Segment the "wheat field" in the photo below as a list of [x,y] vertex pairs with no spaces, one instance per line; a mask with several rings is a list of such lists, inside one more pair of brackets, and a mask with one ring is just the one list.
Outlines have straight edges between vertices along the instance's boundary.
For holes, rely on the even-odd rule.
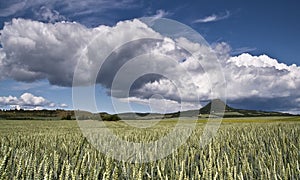
[[[4,120],[0,121],[0,179],[124,179],[246,179],[300,179],[299,163],[300,159],[300,126],[299,118],[291,121],[286,121],[239,123],[223,123],[211,142],[202,148],[198,144],[200,136],[203,131],[204,123],[199,123],[189,139],[172,154],[163,159],[146,163],[140,163],[120,162],[107,155],[100,152],[84,138],[78,126],[76,121],[8,121]],[[113,129],[115,133],[121,132],[126,140],[143,141],[143,137],[149,140],[158,138],[162,134],[168,132],[168,128],[172,128],[175,122],[170,121],[169,127],[167,121],[151,129],[145,131],[145,136],[139,135],[142,131],[129,130],[125,131],[127,127]],[[113,128],[121,122],[110,122]]]

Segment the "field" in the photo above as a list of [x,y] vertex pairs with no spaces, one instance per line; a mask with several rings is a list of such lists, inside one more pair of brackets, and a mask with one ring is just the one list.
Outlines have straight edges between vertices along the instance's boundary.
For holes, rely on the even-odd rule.
[[[213,140],[203,148],[199,147],[199,143],[206,120],[199,120],[196,128],[188,140],[173,153],[163,159],[147,163],[140,163],[120,162],[98,151],[85,139],[75,121],[1,120],[0,125],[0,179],[300,179],[300,121],[300,117],[276,118],[270,117],[266,118],[253,118],[225,119]],[[121,122],[106,122],[107,126],[116,134],[128,141],[141,142],[155,140],[168,133],[174,126],[177,121],[165,120],[152,127],[141,130],[130,128]]]

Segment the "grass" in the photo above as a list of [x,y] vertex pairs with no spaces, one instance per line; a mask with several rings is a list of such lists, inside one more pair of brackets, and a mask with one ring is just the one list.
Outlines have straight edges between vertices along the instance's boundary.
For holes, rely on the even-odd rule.
[[[0,179],[299,179],[300,123],[300,117],[271,117],[261,118],[228,118],[224,119],[217,134],[211,142],[202,149],[199,144],[204,129],[205,119],[200,119],[195,130],[187,141],[174,152],[163,159],[147,163],[120,162],[100,152],[82,136],[80,129],[75,121],[40,121],[0,120]],[[151,127],[142,129],[129,127],[125,122],[104,122],[107,127],[124,140],[134,142],[146,142],[156,140],[169,133],[176,124],[176,119],[163,120]],[[126,151],[129,149],[119,146],[120,150]],[[141,124],[141,120],[134,123]],[[94,128],[100,130],[105,127]]]
[[[222,124],[231,123],[264,123],[281,122],[300,122],[300,116],[280,116],[276,116],[272,117],[273,116],[269,117],[247,117],[229,118],[223,118],[222,123]],[[205,123],[209,120],[206,118],[202,118],[198,120],[198,122]]]

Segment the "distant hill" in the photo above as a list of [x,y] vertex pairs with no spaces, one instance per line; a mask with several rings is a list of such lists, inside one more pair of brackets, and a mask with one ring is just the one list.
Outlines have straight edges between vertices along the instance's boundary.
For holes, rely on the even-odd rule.
[[[235,111],[235,109],[229,106],[222,101],[223,100],[218,99],[214,99],[205,106],[203,107],[199,110],[200,114],[210,114],[211,110],[214,111],[211,113],[222,113],[223,111],[226,112],[231,112]],[[212,108],[213,106],[213,110]]]
[[232,117],[252,117],[275,116],[294,116],[287,113],[262,111],[254,110],[237,109],[229,106],[220,99],[214,99],[202,108],[198,110],[190,110],[186,111],[163,114],[155,113],[140,113],[132,112],[116,114],[109,114],[105,112],[97,113],[93,113],[86,111],[82,111],[76,110],[76,111],[56,109],[57,110],[0,110],[0,119],[17,120],[75,120],[76,118],[80,120],[85,120],[90,119],[97,120],[112,121],[116,121],[121,119],[126,120],[141,119],[139,120],[161,119],[165,119],[181,117],[195,117],[206,118],[212,115],[215,116]]
[[[199,111],[199,115],[205,117],[205,115],[211,114],[220,115],[218,114],[223,114],[223,117],[253,117],[272,116],[292,116],[291,114],[287,113],[275,112],[263,111],[255,110],[237,109],[229,106],[222,101],[218,99],[214,99],[205,106],[200,109]],[[213,109],[212,107],[213,105]]]

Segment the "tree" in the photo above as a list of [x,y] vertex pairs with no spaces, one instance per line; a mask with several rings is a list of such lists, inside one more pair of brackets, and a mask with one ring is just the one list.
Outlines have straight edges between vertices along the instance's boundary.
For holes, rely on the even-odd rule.
[[101,118],[103,121],[116,121],[121,120],[119,116],[115,114],[116,115],[112,115],[106,114],[108,115],[102,115]]
[[72,118],[70,114],[67,115],[62,117],[62,120],[72,120]]

